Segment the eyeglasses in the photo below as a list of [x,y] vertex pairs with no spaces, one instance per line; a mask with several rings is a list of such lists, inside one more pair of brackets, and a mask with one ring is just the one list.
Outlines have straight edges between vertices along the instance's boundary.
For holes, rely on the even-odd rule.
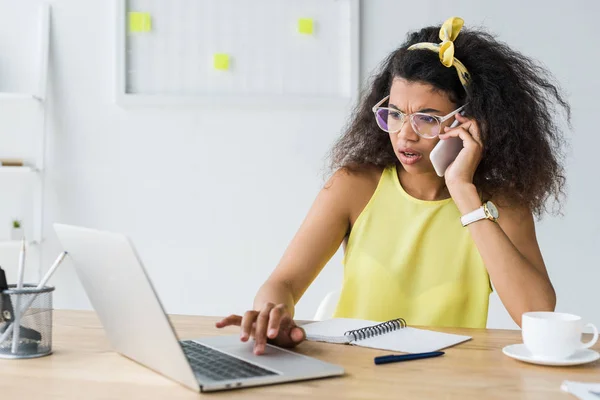
[[424,113],[405,114],[394,108],[380,107],[383,103],[389,99],[389,94],[371,109],[375,115],[376,122],[383,131],[389,133],[396,133],[400,131],[405,121],[408,116],[413,130],[420,136],[427,139],[432,139],[436,137],[441,133],[442,123],[461,111],[467,104],[464,105],[443,117]]

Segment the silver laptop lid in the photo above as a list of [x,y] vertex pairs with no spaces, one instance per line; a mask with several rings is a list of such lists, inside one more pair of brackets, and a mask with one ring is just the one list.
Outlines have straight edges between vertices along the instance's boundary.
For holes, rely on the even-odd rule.
[[54,228],[61,243],[72,259],[78,276],[91,302],[99,317],[113,348],[123,355],[196,391],[200,390],[198,382],[179,343],[172,326],[133,246],[125,235],[61,224],[54,224]]

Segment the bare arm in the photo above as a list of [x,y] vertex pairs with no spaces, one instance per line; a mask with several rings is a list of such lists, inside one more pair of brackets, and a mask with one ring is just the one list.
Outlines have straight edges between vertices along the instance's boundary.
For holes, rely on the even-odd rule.
[[217,328],[232,325],[241,325],[241,340],[246,341],[250,336],[254,336],[256,354],[262,354],[267,338],[282,346],[292,346],[305,339],[302,331],[294,325],[293,318],[295,305],[318,274],[339,248],[350,228],[351,217],[362,204],[367,202],[374,190],[374,174],[351,173],[341,170],[336,173],[319,193],[301,226],[283,255],[279,263],[268,279],[260,288],[255,298],[253,310],[247,311],[243,317],[235,315],[226,318],[217,324]]
[[308,287],[339,248],[349,229],[349,201],[352,189],[352,177],[345,172],[337,172],[319,193],[303,223],[283,255],[278,265],[256,295],[254,306],[258,311],[267,302],[286,304],[293,316],[294,307]]
[[[498,207],[500,217],[497,224],[488,220],[483,220],[467,225],[469,230],[486,266],[491,279],[501,300],[514,321],[520,326],[522,313],[530,311],[553,311],[556,303],[555,292],[550,280],[537,242],[533,217],[530,211],[522,207]],[[463,215],[481,206],[481,202],[474,186],[470,185],[455,191],[452,195],[460,211]]]
[[[527,208],[518,206],[499,208],[500,217],[497,224],[488,220],[483,220],[470,224],[468,228],[477,247],[500,298],[514,321],[520,326],[522,313],[530,311],[553,311],[555,307],[556,297],[551,283],[537,242],[532,214]],[[463,215],[480,207],[481,201],[473,182],[473,177],[477,167],[482,158],[483,148],[478,122],[457,114],[456,119],[462,124],[455,128],[445,128],[445,133],[439,136],[442,141],[450,137],[460,137],[464,147],[445,173],[446,184],[455,203]]]

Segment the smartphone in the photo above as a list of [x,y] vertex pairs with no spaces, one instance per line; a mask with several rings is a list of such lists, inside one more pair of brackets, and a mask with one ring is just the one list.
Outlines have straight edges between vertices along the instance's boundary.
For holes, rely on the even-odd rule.
[[[464,146],[461,138],[457,137],[452,137],[445,140],[440,140],[430,154],[430,159],[438,177],[443,177],[447,168],[456,158]],[[452,128],[457,127],[460,122],[456,121],[449,127]]]

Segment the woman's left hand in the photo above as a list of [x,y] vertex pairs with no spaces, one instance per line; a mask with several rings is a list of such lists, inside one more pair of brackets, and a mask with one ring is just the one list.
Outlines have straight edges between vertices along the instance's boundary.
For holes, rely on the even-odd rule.
[[474,174],[482,158],[483,146],[481,139],[479,125],[475,120],[464,117],[456,113],[456,119],[461,124],[454,128],[444,127],[444,133],[439,135],[441,141],[453,137],[459,137],[463,143],[463,148],[455,159],[446,170],[444,175],[447,187],[451,190],[451,187],[459,186],[465,184],[472,184]]

